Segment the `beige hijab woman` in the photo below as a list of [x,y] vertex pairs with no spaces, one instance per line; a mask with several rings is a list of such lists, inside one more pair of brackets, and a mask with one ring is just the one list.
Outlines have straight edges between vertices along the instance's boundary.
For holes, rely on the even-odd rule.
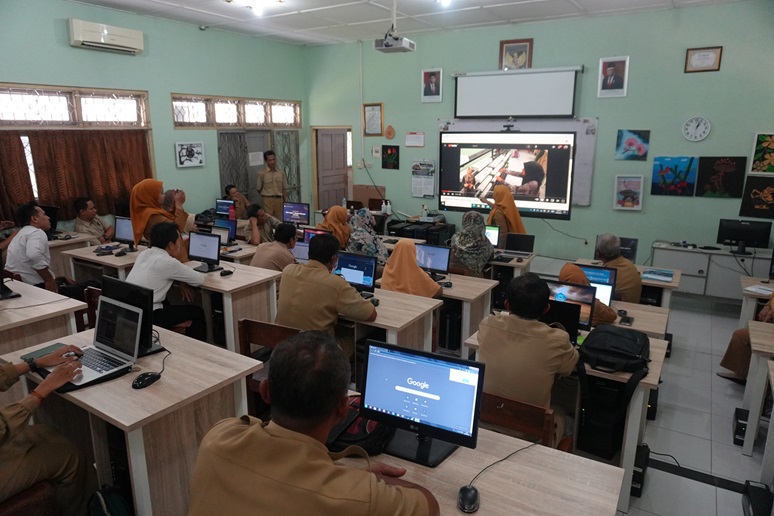
[[323,221],[315,227],[318,229],[323,229],[331,232],[336,237],[340,244],[340,248],[344,249],[347,245],[350,237],[350,226],[348,220],[349,213],[347,209],[342,206],[337,205],[330,208]]
[[416,246],[412,240],[402,239],[396,245],[385,266],[382,278],[381,289],[389,290],[426,297],[437,297],[443,291],[442,287],[430,278],[418,265],[416,259]]

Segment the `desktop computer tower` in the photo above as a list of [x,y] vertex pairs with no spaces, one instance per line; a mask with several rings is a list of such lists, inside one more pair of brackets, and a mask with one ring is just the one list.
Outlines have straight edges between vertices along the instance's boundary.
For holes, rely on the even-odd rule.
[[748,479],[745,483],[742,495],[742,507],[744,516],[767,516],[774,515],[774,511],[772,509],[774,505],[774,496],[767,485],[756,482],[752,483]]
[[388,224],[388,235],[390,236],[403,237],[403,229],[413,224],[400,221],[394,221],[389,223]]
[[428,244],[434,245],[445,246],[449,245],[449,241],[454,233],[455,231],[455,224],[443,224],[436,224],[427,229],[427,236],[426,240]]
[[649,461],[650,451],[647,444],[642,444],[637,447],[632,476],[632,481],[630,491],[631,496],[641,497],[643,491],[646,473]]
[[493,279],[498,281],[500,283],[492,290],[492,306],[494,309],[505,310],[505,302],[507,295],[507,287],[513,277],[514,269],[511,267],[500,267],[494,266]]
[[403,234],[399,235],[407,238],[412,238],[416,239],[427,240],[426,236],[427,230],[433,225],[429,223],[417,223],[408,226],[403,229]]
[[446,299],[441,309],[438,347],[448,350],[455,351],[460,350],[461,344],[462,303],[458,300]]

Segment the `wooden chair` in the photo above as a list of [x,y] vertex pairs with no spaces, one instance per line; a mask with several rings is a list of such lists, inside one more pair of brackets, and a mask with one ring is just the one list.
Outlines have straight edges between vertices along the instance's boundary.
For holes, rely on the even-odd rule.
[[[240,319],[238,323],[239,341],[239,353],[264,362],[264,369],[246,378],[246,383],[248,398],[248,414],[258,417],[265,416],[268,408],[261,398],[259,392],[260,380],[268,375],[268,362],[271,349],[284,340],[303,331],[299,329],[275,324],[247,319]],[[262,346],[256,351],[251,350],[253,345]]]
[[58,503],[55,496],[56,491],[52,483],[48,481],[43,481],[34,485],[6,500],[0,503],[0,516],[27,516],[33,514],[39,516],[55,516],[60,514],[58,507]]
[[554,428],[554,413],[552,409],[536,406],[486,393],[483,393],[480,411],[480,421],[515,431],[528,437],[539,439],[541,444],[553,448]]

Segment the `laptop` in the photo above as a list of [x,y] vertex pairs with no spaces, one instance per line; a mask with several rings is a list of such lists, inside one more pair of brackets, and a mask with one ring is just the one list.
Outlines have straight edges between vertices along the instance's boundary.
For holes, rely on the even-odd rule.
[[545,280],[549,288],[550,292],[549,299],[557,301],[580,306],[580,312],[579,329],[586,330],[591,330],[591,323],[593,319],[593,312],[596,289],[595,287],[549,280]]
[[596,287],[596,298],[602,303],[609,306],[615,298],[615,286],[617,274],[617,269],[613,268],[608,268],[584,264],[579,266],[589,281],[590,285]]
[[549,300],[550,310],[539,317],[539,320],[547,324],[560,323],[568,333],[570,341],[574,346],[578,345],[579,324],[580,318],[581,306],[576,304],[561,302],[553,300]]
[[6,285],[4,281],[0,280],[0,300],[4,300],[21,297],[21,295],[11,289]]
[[299,264],[304,264],[308,262],[309,246],[309,242],[297,241],[295,245],[291,250],[291,252]]
[[502,254],[506,256],[521,257],[530,257],[534,248],[534,242],[535,236],[515,233],[508,233],[506,236],[506,249]]
[[211,226],[211,234],[218,235],[220,238],[220,244],[222,247],[226,247],[234,244],[234,242],[229,238],[230,234],[229,228],[217,226]]
[[487,225],[485,228],[485,236],[496,249],[498,247],[499,239],[499,234],[500,230],[499,226],[491,226]]
[[333,273],[342,277],[359,292],[366,299],[373,296],[377,258],[372,256],[367,256],[353,253],[341,252],[338,255],[338,261],[337,266]]
[[[79,360],[83,366],[80,374],[69,383],[80,387],[121,376],[129,372],[136,361],[138,356],[140,339],[140,333],[143,311],[136,307],[115,300],[102,295],[99,301],[97,323],[94,333],[93,344],[82,347],[83,355]],[[50,372],[55,368],[45,368]]]

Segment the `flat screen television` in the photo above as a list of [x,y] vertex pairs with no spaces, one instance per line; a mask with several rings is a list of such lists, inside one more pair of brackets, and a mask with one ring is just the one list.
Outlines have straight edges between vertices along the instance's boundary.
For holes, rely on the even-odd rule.
[[745,250],[747,247],[756,248],[768,248],[771,234],[772,222],[724,219],[720,219],[717,237],[717,243],[732,246],[737,246],[736,250],[731,250],[732,254],[743,255],[748,255],[753,254]]
[[447,274],[450,260],[450,253],[451,249],[447,247],[423,244],[416,244],[416,254],[418,266],[428,272],[436,282],[444,278],[438,274]]
[[593,317],[593,312],[594,302],[596,295],[596,287],[568,283],[550,280],[546,280],[550,291],[549,299],[556,301],[576,304],[580,306],[580,312],[579,329],[584,330],[591,330],[591,325]]
[[153,320],[153,290],[108,276],[102,276],[102,295],[118,301],[135,307],[141,309],[143,313],[140,332],[139,355],[142,356],[159,351],[163,349],[160,345],[153,346],[152,332]]
[[396,431],[384,452],[428,467],[436,467],[459,446],[475,448],[477,444],[478,423],[485,368],[484,364],[443,355],[439,355],[369,340],[363,371],[361,416],[395,427]]
[[354,253],[343,252],[339,252],[337,266],[333,273],[342,277],[360,292],[374,292],[374,287],[377,258],[372,256],[367,256]]
[[314,236],[322,234],[333,234],[329,231],[320,229],[307,228],[303,228],[303,241],[308,243]]
[[217,198],[215,208],[215,214],[220,217],[228,217],[230,208],[235,206],[235,200]]
[[208,273],[223,269],[219,267],[220,251],[220,237],[215,234],[210,234],[195,232],[189,233],[189,246],[188,255],[190,260],[203,262],[199,266],[193,269],[199,272]]
[[309,204],[303,203],[283,203],[283,212],[282,221],[288,223],[293,223],[297,225],[308,225],[310,222],[310,211]]
[[115,232],[113,240],[122,244],[125,244],[129,247],[124,251],[129,252],[136,252],[137,250],[134,246],[134,236],[131,219],[127,217],[115,216]]
[[579,265],[591,285],[596,288],[595,297],[602,303],[609,306],[615,298],[615,287],[617,276],[617,269],[613,268],[608,268],[591,265]]
[[237,220],[223,219],[215,219],[213,223],[215,227],[221,227],[229,229],[229,242],[232,242],[236,240],[237,224]]
[[499,234],[500,230],[499,226],[491,226],[487,225],[485,228],[485,236],[496,249],[499,244]]
[[572,132],[440,132],[439,181],[440,185],[439,210],[460,211],[476,210],[487,213],[491,208],[478,198],[483,195],[492,200],[492,191],[497,184],[509,186],[521,216],[570,220],[576,134]]

